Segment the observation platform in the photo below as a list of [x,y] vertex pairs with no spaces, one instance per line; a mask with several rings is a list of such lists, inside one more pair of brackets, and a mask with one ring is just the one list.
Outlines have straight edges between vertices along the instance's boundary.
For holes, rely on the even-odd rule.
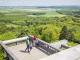
[[[26,51],[25,53],[26,43],[25,41],[28,37],[27,36],[25,37],[19,38],[5,41],[1,42],[1,46],[2,46],[4,50],[4,54],[7,60],[40,60],[40,59],[44,60],[42,59],[47,60],[43,58],[45,58],[55,54],[59,52],[69,48],[69,47],[66,46],[61,44],[61,41],[57,43],[53,44],[55,43],[52,43],[50,44],[42,40],[38,39],[37,39],[39,43],[39,45],[36,45],[36,46],[32,48],[31,52],[29,53]],[[64,41],[63,40],[63,42],[64,42]],[[51,60],[51,59],[50,58],[50,60]]]
[[8,47],[8,48],[16,57],[17,58],[19,59],[17,60],[26,60],[24,59],[31,60],[36,60],[49,56],[47,54],[43,52],[39,49],[35,47],[34,46],[29,54],[27,51],[25,53],[26,43],[21,43],[23,44],[20,44],[13,46]]
[[5,57],[10,60],[26,60],[24,59],[29,60],[38,60],[42,58],[46,57],[55,53],[59,52],[59,50],[55,48],[50,45],[48,45],[50,44],[46,42],[39,39],[38,38],[38,42],[41,43],[37,46],[36,44],[36,46],[32,48],[31,52],[29,54],[27,51],[25,52],[26,47],[26,43],[25,40],[29,37],[21,37],[23,38],[19,38],[5,41],[1,42],[1,46],[3,47],[4,51]]

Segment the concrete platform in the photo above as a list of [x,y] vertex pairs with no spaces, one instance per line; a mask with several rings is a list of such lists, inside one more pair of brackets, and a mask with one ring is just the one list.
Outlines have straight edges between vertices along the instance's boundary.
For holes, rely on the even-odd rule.
[[26,45],[27,44],[23,43],[21,44],[20,44],[12,46],[8,46],[8,48],[18,59],[19,60],[38,60],[42,58],[49,56],[43,52],[35,47],[33,47],[33,48],[30,53],[30,54],[26,52],[25,51]]

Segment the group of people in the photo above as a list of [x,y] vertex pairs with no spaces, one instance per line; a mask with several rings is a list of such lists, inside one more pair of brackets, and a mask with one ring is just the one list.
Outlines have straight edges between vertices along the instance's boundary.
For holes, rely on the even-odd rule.
[[37,40],[36,36],[28,36],[27,40],[26,38],[26,43],[27,46],[25,50],[26,52],[26,49],[29,54],[30,52],[35,45],[37,41]]

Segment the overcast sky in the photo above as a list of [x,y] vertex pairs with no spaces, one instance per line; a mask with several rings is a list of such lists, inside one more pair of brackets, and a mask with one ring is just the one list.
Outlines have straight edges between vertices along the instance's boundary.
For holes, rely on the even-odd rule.
[[0,0],[0,6],[53,6],[60,5],[58,6],[62,5],[60,6],[67,5],[79,5],[80,7],[80,0]]

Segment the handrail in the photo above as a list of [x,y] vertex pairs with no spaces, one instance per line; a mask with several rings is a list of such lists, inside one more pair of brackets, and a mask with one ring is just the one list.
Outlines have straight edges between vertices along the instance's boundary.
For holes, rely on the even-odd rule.
[[49,47],[53,49],[55,49],[55,51],[59,52],[61,50],[54,48],[56,47],[53,47],[48,43],[42,40],[38,39],[40,41],[47,45]]
[[16,42],[23,41],[29,37],[27,36],[25,37],[24,37],[13,39],[1,42],[4,44],[8,44]]
[[13,60],[19,60],[8,48],[5,44],[1,43],[1,45],[5,51],[12,59]]

